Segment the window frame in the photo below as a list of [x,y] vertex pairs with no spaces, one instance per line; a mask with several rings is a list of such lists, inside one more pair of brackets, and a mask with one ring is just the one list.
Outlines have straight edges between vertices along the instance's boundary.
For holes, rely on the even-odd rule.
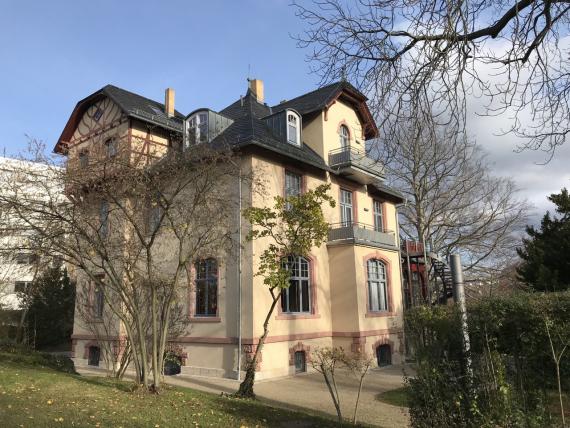
[[[286,128],[287,132],[286,133],[287,143],[296,146],[301,147],[301,118],[299,114],[291,110],[286,110],[285,120],[286,124]],[[295,119],[294,125],[290,125],[290,117]],[[293,140],[291,137],[292,131],[292,127],[294,130],[295,139]]]
[[[297,197],[303,194],[304,178],[302,174],[297,172],[290,169],[285,169],[284,174],[284,185],[283,194],[285,199],[292,196],[296,196]],[[288,177],[295,176],[295,178],[298,178],[298,193],[294,194],[288,191],[292,188],[288,184]],[[291,208],[290,203],[286,202],[286,209],[288,210]]]
[[[371,257],[366,260],[365,270],[366,268],[367,306],[367,313],[372,314],[387,314],[391,313],[391,306],[389,286],[389,263],[378,257]],[[375,262],[378,266],[382,266],[383,277],[379,275],[376,277],[371,276],[371,264]],[[377,297],[376,302],[378,305],[377,309],[373,307],[373,284],[375,285]],[[384,306],[381,305],[381,289],[383,283],[384,301]],[[376,270],[380,273],[380,269]]]
[[114,159],[117,157],[118,153],[118,142],[116,138],[109,138],[105,141],[106,153],[106,158],[109,159]]
[[96,283],[95,282],[93,292],[93,317],[96,319],[103,319],[104,309],[105,303],[104,292],[101,286]]
[[[290,255],[282,259],[282,265],[291,266],[290,261],[291,259],[295,259],[297,275],[291,275],[289,279],[290,284],[288,288],[282,290],[280,306],[282,315],[304,315],[313,314],[313,303],[311,273],[311,264],[309,259],[301,256]],[[290,291],[293,285],[294,280],[296,284],[299,311],[291,310]],[[307,301],[306,310],[302,309],[305,305],[303,294],[306,294]],[[306,264],[306,276],[303,276],[303,267],[302,263]],[[307,285],[306,293],[303,293],[304,283],[305,281]]]
[[[385,233],[386,229],[384,221],[385,221],[384,208],[384,203],[377,199],[373,199],[373,207],[374,231]],[[379,212],[376,210],[377,206],[380,208]]]
[[[190,144],[198,144],[205,143],[209,142],[209,134],[208,130],[209,126],[209,122],[208,111],[203,110],[201,111],[195,112],[192,116],[187,119],[188,127],[187,131]],[[193,140],[189,137],[193,131]]]
[[[109,225],[110,221],[109,222],[110,210],[109,201],[105,199],[101,199],[99,207],[99,234],[102,239],[106,239],[109,235],[109,229],[110,229]],[[102,207],[106,207],[105,209]]]
[[81,150],[78,155],[79,166],[82,170],[83,169],[87,168],[89,165],[89,151],[87,150]]
[[[344,228],[345,227],[353,226],[356,221],[355,216],[354,208],[355,198],[354,191],[341,187],[340,190],[339,204],[340,214],[340,222]],[[349,195],[350,199],[350,205],[343,200],[343,195]],[[345,219],[344,217],[345,213],[350,213],[350,219]]]
[[[339,127],[339,137],[340,147],[343,148],[349,148],[350,146],[351,135],[348,127],[346,124],[342,123]],[[343,132],[344,130],[346,134]]]
[[[198,260],[194,263],[195,275],[194,283],[195,289],[195,296],[193,316],[201,318],[216,318],[219,314],[219,265],[218,260],[212,257]],[[214,283],[215,292],[213,295],[215,298],[215,309],[212,314],[208,312],[209,300],[211,296],[211,292],[210,288],[213,281]],[[211,276],[211,270],[206,263],[205,276],[200,278],[200,264],[211,262],[215,263],[215,274]],[[205,297],[204,304],[204,312],[199,312],[199,287],[204,283],[204,290],[203,292]]]

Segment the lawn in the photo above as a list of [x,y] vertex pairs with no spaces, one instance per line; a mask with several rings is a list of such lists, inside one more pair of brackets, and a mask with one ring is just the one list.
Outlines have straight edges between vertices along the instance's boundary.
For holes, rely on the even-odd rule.
[[316,416],[274,408],[254,401],[229,398],[183,388],[167,387],[159,396],[132,390],[132,383],[65,373],[49,368],[31,364],[24,358],[18,360],[14,355],[0,353],[0,427],[65,427],[70,426],[93,427],[254,427],[306,427],[337,426],[334,421]]
[[379,394],[376,397],[377,400],[394,406],[403,407],[408,407],[408,398],[406,392],[406,387],[402,387],[397,389],[386,391]]

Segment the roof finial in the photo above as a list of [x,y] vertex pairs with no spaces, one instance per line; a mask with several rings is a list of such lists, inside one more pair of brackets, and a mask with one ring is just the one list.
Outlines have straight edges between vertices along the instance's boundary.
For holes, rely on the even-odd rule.
[[343,64],[342,68],[341,66],[341,80],[342,82],[346,82],[347,81],[346,76],[346,64]]

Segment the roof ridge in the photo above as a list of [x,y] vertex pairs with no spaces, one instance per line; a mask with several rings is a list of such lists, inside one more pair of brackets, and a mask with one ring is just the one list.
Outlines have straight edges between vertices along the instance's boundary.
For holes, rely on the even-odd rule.
[[326,85],[300,95],[294,98],[286,100],[286,101],[280,103],[273,106],[271,107],[278,107],[279,105],[291,102],[303,97],[310,95],[314,93],[330,87],[332,87],[336,85],[343,84],[344,81],[336,81],[336,82]]

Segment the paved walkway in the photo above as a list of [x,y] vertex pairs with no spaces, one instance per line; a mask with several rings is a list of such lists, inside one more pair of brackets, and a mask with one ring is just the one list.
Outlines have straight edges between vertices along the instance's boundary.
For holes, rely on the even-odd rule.
[[[291,377],[264,380],[256,382],[255,389],[256,395],[261,401],[277,406],[300,410],[311,409],[309,410],[326,413],[336,416],[336,412],[325,383],[321,375],[317,373],[313,373]],[[382,392],[398,388],[403,385],[403,366],[393,366],[386,368],[372,370],[366,377],[359,405],[358,420],[365,423],[386,428],[402,428],[408,426],[408,414],[406,409],[386,404],[376,400],[376,395]],[[178,375],[165,378],[168,383],[218,394],[222,392],[232,393],[237,390],[239,383],[235,380],[216,378]],[[345,417],[351,417],[358,389],[357,381],[346,373],[340,372],[337,376],[337,383],[341,397],[341,408]],[[98,370],[88,370],[77,368],[80,373],[91,375],[105,373]]]

